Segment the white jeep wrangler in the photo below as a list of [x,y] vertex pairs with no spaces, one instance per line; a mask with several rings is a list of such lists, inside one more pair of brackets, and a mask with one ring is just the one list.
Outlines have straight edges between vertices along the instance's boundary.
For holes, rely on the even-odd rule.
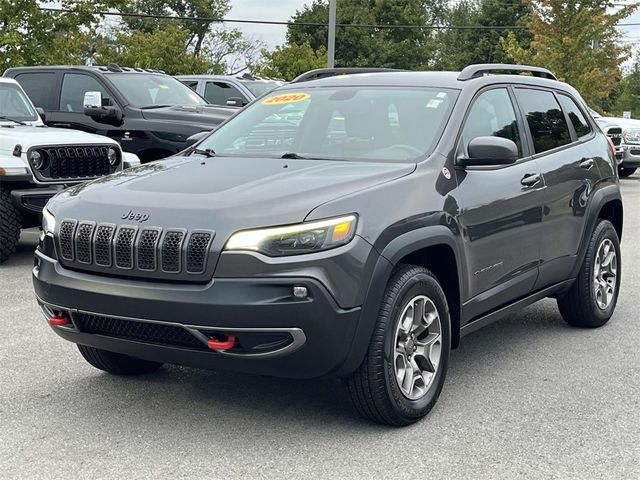
[[41,225],[42,208],[50,198],[66,187],[110,174],[141,163],[136,155],[123,152],[116,141],[107,137],[67,129],[49,128],[45,126],[38,112],[18,83],[14,80],[0,77],[0,263],[6,261],[15,250],[19,239],[21,229]]

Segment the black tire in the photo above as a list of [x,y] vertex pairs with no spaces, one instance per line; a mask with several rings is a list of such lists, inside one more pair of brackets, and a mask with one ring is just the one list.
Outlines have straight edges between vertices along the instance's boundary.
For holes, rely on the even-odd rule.
[[[436,277],[426,268],[410,265],[400,265],[394,272],[387,286],[366,357],[360,367],[345,380],[352,401],[357,411],[366,418],[378,423],[395,426],[403,426],[411,424],[421,419],[433,408],[443,387],[448,366],[451,341],[451,332],[449,310],[445,295]],[[441,355],[439,364],[434,377],[423,396],[413,400],[404,395],[397,381],[392,358],[396,336],[396,328],[404,308],[415,295],[424,295],[432,301],[440,318],[441,328]]]
[[627,168],[619,167],[619,177],[625,178],[630,176],[634,174],[636,172],[636,168]]
[[20,236],[21,226],[21,218],[20,214],[14,205],[9,190],[0,187],[0,264],[4,263],[16,250]]
[[150,373],[157,371],[163,364],[157,362],[149,361],[87,346],[77,344],[79,351],[87,362],[96,368],[115,375],[132,376]]
[[[622,271],[619,239],[616,230],[608,220],[600,220],[593,231],[581,269],[575,282],[567,293],[556,300],[563,319],[569,324],[576,327],[595,328],[602,326],[608,322],[615,309],[619,292]],[[612,299],[607,307],[603,309],[598,305],[594,282],[594,271],[598,249],[607,238],[612,244],[615,250],[617,265],[616,280]]]

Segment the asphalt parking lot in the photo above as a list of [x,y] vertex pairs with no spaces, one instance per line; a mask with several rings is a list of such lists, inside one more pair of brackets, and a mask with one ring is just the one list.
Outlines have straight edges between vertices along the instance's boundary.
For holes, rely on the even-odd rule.
[[64,342],[50,331],[36,305],[32,291],[30,275],[36,232],[26,232],[17,255],[0,268],[0,321],[5,328],[0,339],[0,478],[291,478],[513,478],[640,479],[640,320],[636,303],[640,289],[640,260],[636,252],[640,237],[640,174],[622,181],[626,212],[623,243],[623,283],[617,311],[610,323],[599,330],[580,330],[565,326],[552,300],[545,300],[463,339],[460,349],[453,352],[448,378],[439,403],[426,419],[410,428],[396,429],[371,425],[354,414],[338,380],[296,381],[197,370],[171,366],[149,376],[131,379],[111,377],[87,365],[72,344]]

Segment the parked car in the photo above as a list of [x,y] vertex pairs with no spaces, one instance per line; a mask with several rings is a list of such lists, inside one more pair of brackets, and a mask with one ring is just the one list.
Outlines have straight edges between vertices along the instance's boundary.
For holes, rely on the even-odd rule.
[[259,97],[278,87],[283,85],[283,82],[271,79],[266,79],[244,73],[243,75],[188,75],[176,76],[176,78],[203,97],[211,104],[215,105],[235,107],[242,107]]
[[209,368],[297,378],[344,376],[353,404],[366,418],[392,425],[408,425],[426,415],[435,404],[444,384],[450,353],[464,335],[545,297],[556,297],[561,315],[570,325],[593,328],[606,324],[615,310],[620,284],[623,207],[612,147],[587,112],[579,93],[542,68],[508,65],[473,65],[460,72],[388,72],[345,75],[286,85],[250,105],[180,157],[138,168],[132,175],[118,175],[59,194],[48,203],[33,274],[36,295],[49,324],[60,337],[75,343],[88,363],[111,374],[130,375],[153,372],[166,362]]
[[35,108],[18,83],[13,79],[0,78],[0,263],[5,262],[16,249],[21,229],[40,225],[42,209],[48,200],[67,186],[120,171],[127,167],[139,165],[139,160],[135,155],[122,152],[117,142],[105,137],[81,132],[45,127]]
[[640,167],[640,120],[615,117],[604,117],[592,109],[589,111],[603,130],[613,141],[616,146],[617,152],[616,158],[619,158],[619,173],[620,177],[628,177],[634,174],[638,167]]
[[[143,163],[164,158],[184,150],[187,146],[187,138],[196,133],[213,129],[233,114],[235,110],[211,106],[202,98],[175,79],[156,70],[120,67],[115,64],[104,67],[54,66],[10,68],[3,75],[16,79],[23,87],[35,105],[44,109],[48,126],[79,130],[109,136],[120,143],[123,150],[138,155]],[[84,102],[86,93],[95,93],[90,97],[102,103],[86,110]]]

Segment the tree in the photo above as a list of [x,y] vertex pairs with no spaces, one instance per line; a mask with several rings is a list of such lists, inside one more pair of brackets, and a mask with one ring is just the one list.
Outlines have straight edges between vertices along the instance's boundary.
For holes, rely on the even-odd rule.
[[620,64],[627,50],[620,40],[620,34],[614,25],[634,11],[637,5],[622,8],[612,14],[609,10],[609,2],[601,0],[586,0],[579,2],[575,0],[526,0],[532,11],[528,26],[533,38],[528,49],[522,46],[512,32],[501,43],[506,53],[518,63],[531,64],[549,68],[560,80],[568,82],[578,89],[589,104],[600,105],[614,88],[620,76]]
[[182,74],[199,74],[206,73],[211,66],[205,59],[186,52],[185,45],[189,32],[176,25],[153,32],[134,32],[130,34],[119,34],[110,42],[106,42],[97,47],[95,57],[97,62],[101,64],[117,63],[122,66],[160,69],[171,75]]
[[[448,29],[438,32],[438,54],[435,68],[447,70],[459,70],[470,64],[477,63],[503,63],[508,62],[507,56],[500,45],[500,39],[507,36],[511,32],[519,45],[524,48],[528,47],[531,37],[530,33],[525,29],[529,11],[527,6],[522,3],[499,0],[462,0],[448,9],[445,24],[453,26],[474,26],[488,27],[483,29]],[[494,28],[492,27],[511,26],[517,27],[512,29]]]
[[630,111],[634,118],[640,118],[640,54],[638,54],[629,73],[622,78],[617,89],[618,94],[615,102],[614,111],[617,115],[621,115],[625,111]]
[[[88,53],[90,42],[99,19],[93,12],[119,6],[121,0],[65,0],[61,2],[50,0],[0,0],[0,71],[13,66],[57,64],[83,64]],[[42,11],[40,7],[57,7],[68,11],[60,12]]]
[[250,65],[251,71],[258,75],[286,80],[289,81],[303,73],[313,69],[326,67],[327,61],[327,52],[324,45],[315,50],[310,46],[308,42],[305,42],[301,45],[293,44],[286,46],[278,46],[274,51],[262,50],[260,59],[257,63]]
[[[371,66],[416,69],[425,69],[432,63],[436,46],[435,37],[432,30],[427,28],[407,28],[403,29],[358,27],[338,27],[336,33],[336,45],[335,60],[336,66]],[[406,0],[399,2],[392,0],[340,0],[337,10],[337,23],[356,24],[412,25],[416,27],[435,26],[445,10],[447,0]],[[327,44],[327,28],[310,25],[294,25],[301,22],[328,24],[328,2],[324,0],[315,0],[296,13],[287,29],[287,46],[308,44],[315,53]]]

